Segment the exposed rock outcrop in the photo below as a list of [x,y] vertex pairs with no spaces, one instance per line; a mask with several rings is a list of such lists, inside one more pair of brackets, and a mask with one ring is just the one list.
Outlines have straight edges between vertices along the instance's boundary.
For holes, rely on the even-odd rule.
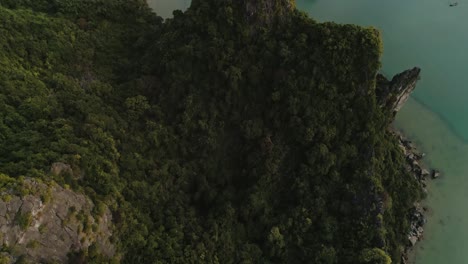
[[255,23],[257,25],[269,25],[281,18],[286,17],[286,13],[291,11],[295,8],[294,0],[254,0],[256,1],[248,0],[240,1],[245,10],[245,13],[251,22]]
[[377,75],[377,83],[376,87],[377,99],[380,106],[387,109],[394,115],[398,112],[407,100],[412,92],[416,87],[417,82],[420,78],[420,68],[415,67],[415,68],[408,70],[394,76],[390,81],[384,76],[380,74]]
[[[412,142],[406,139],[399,133],[395,132],[395,136],[398,140],[401,149],[405,157],[406,162],[405,167],[406,171],[414,177],[419,183],[419,187],[426,193],[426,181],[429,174],[428,170],[421,166],[421,159],[426,155],[417,151]],[[426,222],[424,214],[424,208],[419,203],[415,203],[408,216],[408,219],[410,223],[410,228],[408,231],[408,243],[404,247],[401,263],[407,263],[409,251],[414,247],[417,242],[423,238],[424,229],[423,227]]]
[[[394,76],[390,81],[381,74],[377,75],[376,91],[378,104],[387,111],[394,116],[400,110],[416,87],[417,82],[420,78],[420,69],[416,67],[408,70]],[[432,170],[431,173],[421,165],[421,160],[426,154],[420,153],[415,147],[412,142],[406,139],[399,133],[395,131],[395,136],[398,141],[406,160],[405,169],[410,174],[417,180],[422,191],[426,193],[427,182],[430,174],[434,180],[441,174],[436,170]],[[408,254],[418,241],[423,238],[424,229],[423,227],[426,222],[425,213],[426,209],[416,202],[408,215],[410,223],[410,228],[408,231],[408,242],[403,251],[401,263],[407,263],[408,259]]]
[[85,250],[94,243],[101,253],[111,257],[115,252],[114,246],[108,241],[112,234],[111,227],[111,212],[105,205],[97,209],[90,199],[85,196],[59,186],[53,183],[45,184],[33,179],[25,179],[10,190],[2,192],[2,200],[0,200],[0,243],[7,249],[11,262],[20,257],[27,259],[32,263],[49,262],[67,263],[67,253]]
[[[424,193],[427,193],[427,182],[430,178],[435,179],[441,174],[438,170],[432,169],[430,174],[428,169],[424,168],[422,164],[422,160],[426,154],[418,151],[415,147],[412,142],[406,139],[399,133],[395,131],[395,136],[397,137],[400,146],[405,156],[406,162],[405,167],[407,172],[411,174],[418,182],[420,187]],[[407,263],[409,253],[416,243],[422,239],[424,234],[424,225],[426,221],[425,215],[427,208],[421,206],[419,203],[415,203],[413,207],[410,211],[408,217],[410,224],[410,228],[408,231],[408,243],[404,248],[401,263]]]
[[51,166],[50,173],[55,176],[68,177],[72,177],[76,179],[82,179],[84,176],[84,172],[79,169],[80,168],[75,168],[75,170],[68,164],[61,162],[53,162]]
[[426,220],[424,214],[424,210],[422,206],[418,203],[415,203],[413,208],[411,212],[410,213],[410,218],[411,224],[410,231],[408,237],[409,242],[409,246],[412,247],[415,245],[418,240],[422,239],[424,230],[423,227],[426,222]]
[[54,162],[51,166],[51,174],[55,175],[59,175],[67,173],[72,174],[73,174],[73,171],[70,165],[60,162]]

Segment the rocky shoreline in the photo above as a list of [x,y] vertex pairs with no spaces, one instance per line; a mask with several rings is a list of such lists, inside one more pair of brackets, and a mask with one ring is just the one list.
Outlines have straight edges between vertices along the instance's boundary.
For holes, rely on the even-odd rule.
[[[391,80],[380,74],[376,75],[376,89],[377,99],[380,106],[387,111],[394,117],[406,102],[410,95],[414,90],[419,79],[421,71],[417,66],[394,76]],[[434,169],[430,170],[421,165],[423,159],[425,154],[417,150],[413,143],[402,134],[394,129],[390,128],[390,131],[394,134],[405,157],[406,162],[405,167],[406,171],[412,175],[417,181],[423,193],[427,194],[427,181],[430,179],[435,179],[440,176],[440,172]],[[408,230],[408,238],[407,243],[404,247],[401,259],[401,263],[408,264],[408,257],[410,252],[417,242],[423,239],[424,227],[426,220],[425,214],[428,208],[421,206],[419,202],[415,202],[408,215],[408,219],[410,222],[410,230]]]
[[[427,181],[431,179],[436,179],[440,176],[440,172],[435,169],[428,170],[420,163],[425,156],[425,153],[418,151],[412,142],[404,137],[401,133],[393,131],[405,156],[406,161],[405,168],[418,182],[423,192],[427,194]],[[419,202],[415,202],[409,214],[410,225],[410,229],[408,232],[408,241],[403,251],[401,262],[403,264],[408,264],[408,257],[410,252],[418,241],[422,240],[424,236],[424,226],[427,221],[425,215],[428,209],[427,207],[422,206]]]

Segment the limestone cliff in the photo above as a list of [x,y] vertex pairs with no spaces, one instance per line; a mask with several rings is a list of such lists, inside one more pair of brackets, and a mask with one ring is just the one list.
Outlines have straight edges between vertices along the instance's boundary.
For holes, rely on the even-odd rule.
[[20,258],[32,263],[51,262],[65,263],[68,259],[67,253],[83,251],[93,244],[101,254],[112,256],[115,252],[114,246],[108,241],[112,234],[111,227],[111,214],[108,208],[103,206],[98,208],[85,196],[59,186],[53,183],[45,184],[33,179],[27,179],[10,184],[10,188],[2,193],[2,200],[0,200],[0,241],[3,245],[3,258],[13,263]]
[[258,25],[268,25],[279,19],[283,18],[289,12],[293,10],[295,6],[294,1],[290,0],[257,0],[255,1],[247,0],[240,1],[241,5],[245,11],[245,13],[250,20]]
[[377,83],[376,87],[377,99],[380,106],[384,107],[394,115],[398,112],[407,100],[412,92],[416,87],[417,82],[420,78],[420,68],[415,67],[415,68],[408,70],[396,75],[390,80],[389,80],[384,76],[380,74],[377,75]]
[[[394,76],[391,81],[379,73],[376,77],[376,91],[378,104],[386,111],[395,116],[406,102],[411,94],[414,90],[419,79],[421,70],[415,66],[415,68],[407,70]],[[419,184],[417,188],[426,193],[426,180],[429,175],[429,171],[420,165],[420,161],[425,155],[419,152],[413,145],[398,132],[394,132],[406,161],[405,170],[414,177]],[[425,209],[416,202],[410,211],[407,219],[411,225],[408,231],[408,242],[405,246],[401,257],[401,263],[408,263],[408,253],[419,240],[423,238],[424,229],[423,227],[426,221],[424,215]]]

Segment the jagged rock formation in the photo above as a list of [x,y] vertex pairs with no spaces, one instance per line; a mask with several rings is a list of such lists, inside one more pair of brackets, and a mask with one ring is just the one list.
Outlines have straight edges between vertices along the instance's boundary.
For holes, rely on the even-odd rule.
[[390,81],[384,76],[380,74],[377,75],[377,81],[376,90],[378,102],[380,106],[390,111],[395,115],[401,108],[407,100],[412,92],[416,88],[416,84],[420,77],[420,68],[414,67],[413,69],[407,70],[401,73],[394,76]]
[[[416,67],[408,70],[394,76],[391,81],[379,73],[376,77],[376,92],[378,103],[385,111],[389,111],[394,117],[406,102],[416,87],[417,82],[420,78],[420,69]],[[419,187],[424,193],[428,193],[426,189],[427,185],[426,181],[431,174],[433,179],[437,178],[440,174],[438,170],[432,170],[431,173],[421,165],[421,160],[426,154],[420,153],[411,142],[403,137],[400,133],[396,132],[395,135],[406,161],[405,167],[406,171],[412,175],[419,183]],[[425,212],[427,208],[423,207],[416,201],[408,215],[408,219],[410,223],[410,228],[408,231],[408,241],[404,248],[401,258],[401,263],[405,264],[408,263],[408,254],[419,240],[423,239],[424,231],[424,224],[426,223]]]
[[0,200],[0,241],[7,250],[10,262],[20,257],[34,263],[55,261],[61,263],[67,262],[67,253],[85,250],[94,243],[101,253],[111,257],[115,252],[114,246],[110,243],[109,239],[112,234],[111,227],[111,213],[107,207],[95,208],[94,204],[85,196],[59,186],[55,184],[45,184],[32,179],[25,179],[20,185],[15,187],[15,191],[11,190],[2,193],[2,200]]
[[70,165],[60,162],[54,162],[51,167],[51,171],[50,171],[52,175],[58,175],[67,173],[72,174],[73,174],[73,170],[72,170]]
[[[399,257],[401,243],[405,243],[406,221],[401,221],[415,198],[412,187],[416,182],[401,171],[398,146],[383,128],[388,119],[375,104],[374,87],[380,59],[381,42],[376,30],[330,23],[319,24],[292,9],[293,0],[200,0],[185,15],[178,12],[164,26],[161,20],[143,12],[146,8],[137,1],[73,1],[47,4],[48,13],[24,10],[43,10],[42,4],[24,0],[17,10],[1,8],[5,27],[2,55],[12,67],[7,67],[0,92],[7,122],[1,124],[2,140],[1,172],[16,177],[23,175],[55,179],[85,188],[97,196],[122,202],[113,215],[119,242],[119,254],[125,254],[126,263],[151,263],[159,259],[169,263],[205,262],[300,263],[387,263]],[[93,206],[86,198],[53,185],[49,201],[48,186],[5,192],[4,208],[4,243],[10,256],[27,256],[35,264],[42,259],[64,263],[68,252],[83,250],[95,240],[100,252],[112,254],[112,247],[105,249],[109,232],[91,223],[103,217],[90,217]],[[105,263],[90,254],[76,254],[77,262]],[[44,170],[51,159],[69,162],[56,164],[49,176]],[[27,51],[30,46],[38,47],[25,61],[21,48]],[[93,23],[90,29],[77,17]],[[87,175],[80,181],[75,181],[83,172]],[[52,45],[44,45],[44,35]],[[88,252],[96,252],[94,245]]]
[[295,5],[293,0],[258,0],[254,1],[248,0],[240,1],[245,9],[245,13],[248,15],[249,20],[257,24],[264,25],[268,25],[272,23],[277,19],[284,17],[286,17],[285,14],[294,10]]

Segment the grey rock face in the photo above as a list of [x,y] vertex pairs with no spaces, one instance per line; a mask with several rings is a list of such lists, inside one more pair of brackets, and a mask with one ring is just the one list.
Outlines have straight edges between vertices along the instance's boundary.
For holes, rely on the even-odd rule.
[[417,82],[420,78],[420,68],[415,67],[415,68],[408,70],[394,76],[390,81],[380,74],[377,75],[377,83],[376,87],[377,99],[380,106],[390,110],[394,114],[399,111],[416,87]]
[[73,172],[70,165],[60,162],[56,162],[52,164],[51,169],[51,173],[54,175],[60,175],[66,173],[74,174],[73,173]]
[[99,217],[93,214],[94,205],[90,199],[85,196],[59,186],[55,184],[49,184],[41,183],[33,179],[25,179],[21,188],[23,195],[16,195],[12,193],[2,193],[2,200],[0,200],[0,242],[11,251],[10,259],[14,260],[20,256],[26,257],[30,262],[37,263],[45,261],[55,261],[61,263],[67,263],[67,253],[85,249],[94,243],[102,254],[113,256],[115,252],[114,246],[108,241],[112,234],[111,225],[111,214],[108,208],[101,208]]
[[245,12],[247,16],[254,19],[255,23],[259,23],[263,25],[269,25],[277,19],[281,19],[286,13],[292,11],[295,6],[294,1],[288,0],[254,0],[256,1],[248,0],[243,0],[243,5],[245,8]]

